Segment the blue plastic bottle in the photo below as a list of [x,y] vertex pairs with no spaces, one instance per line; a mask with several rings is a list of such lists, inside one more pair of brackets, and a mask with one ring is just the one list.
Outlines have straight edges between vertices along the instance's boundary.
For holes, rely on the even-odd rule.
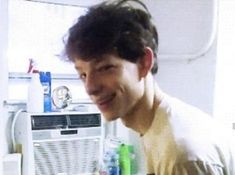
[[119,160],[118,154],[117,153],[113,153],[115,154],[111,155],[111,157],[108,168],[109,170],[108,174],[111,175],[120,175]]
[[51,73],[49,72],[40,72],[40,80],[44,90],[44,112],[51,112],[52,110],[51,94]]
[[110,150],[106,152],[104,156],[104,161],[106,174],[109,175],[120,175],[119,160],[119,156],[116,150]]

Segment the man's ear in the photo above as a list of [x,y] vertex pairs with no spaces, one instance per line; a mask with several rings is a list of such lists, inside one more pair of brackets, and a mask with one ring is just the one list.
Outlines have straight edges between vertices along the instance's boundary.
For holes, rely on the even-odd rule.
[[142,57],[140,59],[138,63],[139,65],[139,69],[140,77],[142,78],[147,76],[147,75],[151,70],[153,66],[154,61],[154,57],[152,49],[148,47],[146,47],[145,50],[145,55]]

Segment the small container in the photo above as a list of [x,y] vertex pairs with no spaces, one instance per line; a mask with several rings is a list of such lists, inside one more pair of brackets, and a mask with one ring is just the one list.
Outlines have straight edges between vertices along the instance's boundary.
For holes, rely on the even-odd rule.
[[40,72],[40,81],[43,87],[44,91],[44,98],[43,100],[44,112],[50,112],[52,111],[52,107],[51,92],[51,73],[49,72]]
[[43,93],[44,91],[42,86],[40,82],[39,75],[39,73],[32,73],[31,78],[30,85],[29,83],[28,90],[27,108],[27,112],[34,113],[39,113],[43,112]]
[[121,175],[128,175],[137,174],[136,159],[135,160],[134,146],[132,145],[121,144],[118,149],[119,157],[119,162],[121,171]]
[[106,152],[104,156],[104,159],[105,169],[107,173],[107,175],[120,175],[121,173],[120,174],[119,161],[119,156],[116,150],[110,150]]
[[120,166],[122,174],[123,175],[131,175],[131,158],[129,150],[129,146],[125,144],[121,144],[119,147],[119,158]]

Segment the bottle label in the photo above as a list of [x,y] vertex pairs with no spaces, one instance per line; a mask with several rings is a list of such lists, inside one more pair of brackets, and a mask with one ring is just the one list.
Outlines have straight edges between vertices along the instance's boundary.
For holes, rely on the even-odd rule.
[[44,112],[51,112],[52,110],[51,94],[51,76],[50,72],[40,72],[40,80],[44,90],[43,95],[44,93]]
[[42,84],[44,91],[44,95],[49,95],[50,93],[50,86],[49,82],[42,82]]

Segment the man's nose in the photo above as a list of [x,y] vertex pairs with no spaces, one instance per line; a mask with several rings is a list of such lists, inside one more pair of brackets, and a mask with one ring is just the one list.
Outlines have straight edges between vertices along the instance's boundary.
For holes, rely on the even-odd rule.
[[87,91],[88,95],[92,96],[90,95],[97,95],[101,90],[101,86],[102,88],[100,81],[97,77],[93,75],[90,75],[86,77],[85,85],[86,93]]

